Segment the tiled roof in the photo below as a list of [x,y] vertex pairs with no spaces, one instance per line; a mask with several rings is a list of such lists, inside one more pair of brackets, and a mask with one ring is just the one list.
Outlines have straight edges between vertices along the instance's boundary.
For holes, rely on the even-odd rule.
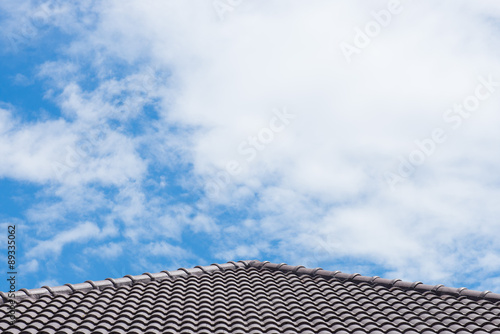
[[458,333],[467,334],[500,333],[500,294],[428,285],[331,271],[257,261],[240,261],[152,274],[147,274],[78,284],[19,291],[15,293],[17,322],[12,326],[8,319],[9,305],[6,294],[2,293],[3,303],[0,307],[0,332],[7,333],[155,333],[325,333],[418,333],[435,334]]

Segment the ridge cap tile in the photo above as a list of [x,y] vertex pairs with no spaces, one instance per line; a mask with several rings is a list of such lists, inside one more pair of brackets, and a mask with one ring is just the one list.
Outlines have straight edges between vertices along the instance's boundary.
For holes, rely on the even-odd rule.
[[307,275],[313,278],[320,277],[333,279],[341,282],[366,283],[373,287],[382,286],[390,289],[395,288],[410,291],[414,291],[423,295],[427,293],[438,296],[464,297],[476,301],[483,300],[493,302],[500,302],[500,294],[489,291],[477,291],[464,288],[452,288],[441,285],[427,285],[421,282],[408,282],[397,279],[388,279],[375,276],[371,277],[354,274],[349,274],[338,271],[331,271],[320,268],[307,268],[301,265],[292,266],[285,263],[272,263],[268,261],[250,260],[241,260],[236,262],[230,261],[220,264],[213,264],[205,266],[197,266],[189,269],[181,268],[171,271],[164,271],[157,273],[144,273],[140,275],[126,275],[120,278],[108,278],[98,281],[87,281],[75,284],[68,283],[61,286],[52,287],[46,286],[33,289],[20,289],[14,293],[14,298],[9,298],[5,292],[1,292],[1,305],[12,299],[18,302],[25,300],[37,300],[44,296],[54,297],[60,295],[72,295],[78,292],[101,291],[107,288],[132,287],[153,282],[160,282],[164,280],[174,280],[178,278],[198,277],[204,275],[210,275],[218,272],[223,273],[240,269],[247,270],[254,268],[260,271],[280,272],[300,276]]
[[[500,294],[489,291],[482,291],[470,290],[466,288],[453,288],[442,285],[428,285],[419,281],[415,282],[409,282],[398,279],[393,279],[381,278],[376,276],[372,277],[362,276],[359,274],[348,274],[337,271],[331,271],[319,269],[315,272],[315,276],[329,276],[333,278],[343,277],[346,280],[356,282],[366,282],[372,285],[380,285],[390,287],[396,287],[419,292],[430,292],[441,295],[464,296],[474,300],[483,300],[500,301]],[[291,272],[297,274],[303,274],[310,275],[310,272],[305,271],[311,268],[304,268],[303,266],[293,266],[281,263],[282,264],[271,263],[267,261],[262,262],[258,261],[254,261],[249,265],[259,269],[273,270],[284,272]],[[303,273],[300,269],[305,269]]]
[[126,275],[120,278],[107,278],[103,280],[95,281],[88,280],[84,282],[75,284],[67,283],[61,286],[56,286],[52,287],[46,286],[30,289],[22,288],[14,293],[14,298],[10,298],[6,292],[0,291],[0,306],[13,299],[18,302],[24,300],[36,300],[43,296],[71,295],[77,292],[86,292],[94,290],[102,290],[109,287],[116,288],[126,286],[133,286],[139,283],[149,283],[155,281],[161,281],[167,279],[193,275],[197,276],[205,274],[210,274],[219,271],[223,272],[227,270],[232,270],[242,268],[249,268],[255,262],[261,262],[256,260],[240,260],[239,262],[231,261],[221,264],[212,264],[208,266],[198,266],[188,269],[182,268],[172,271],[165,270],[159,273],[145,273],[141,275]]

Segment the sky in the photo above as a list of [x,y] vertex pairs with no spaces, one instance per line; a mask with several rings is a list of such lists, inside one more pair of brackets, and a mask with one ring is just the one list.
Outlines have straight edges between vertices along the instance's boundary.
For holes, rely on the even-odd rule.
[[[421,0],[280,1],[272,0],[142,0],[98,1],[19,0],[0,4],[0,247],[7,250],[8,226],[16,225],[17,289],[51,286],[226,262],[253,259],[436,284],[500,292],[500,153],[500,6],[497,0]],[[0,252],[4,276],[7,271],[7,251]],[[5,279],[0,289],[8,291]]]

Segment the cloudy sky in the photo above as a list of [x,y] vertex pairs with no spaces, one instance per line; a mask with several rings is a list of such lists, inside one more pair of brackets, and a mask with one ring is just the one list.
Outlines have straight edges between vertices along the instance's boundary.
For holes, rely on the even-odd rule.
[[[247,0],[183,1],[147,0],[95,1],[24,0],[0,3],[0,208],[1,246],[6,249],[7,225],[17,225],[19,288],[50,286],[244,259],[256,259],[437,284],[500,292],[500,153],[500,6],[497,0],[408,0],[306,1]],[[7,272],[5,251],[0,258]]]

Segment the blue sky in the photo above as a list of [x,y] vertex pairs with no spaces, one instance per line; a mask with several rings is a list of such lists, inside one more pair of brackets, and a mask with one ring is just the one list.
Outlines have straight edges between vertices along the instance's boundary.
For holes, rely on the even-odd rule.
[[[0,4],[0,223],[4,236],[0,245],[6,246],[8,224],[18,226],[18,289],[51,286],[242,259],[256,259],[439,284],[500,291],[499,202],[500,76],[498,24],[500,8],[493,0],[465,1],[359,1],[343,2],[320,0],[310,2],[246,1],[73,1],[30,1]],[[7,267],[5,253],[0,258]]]

